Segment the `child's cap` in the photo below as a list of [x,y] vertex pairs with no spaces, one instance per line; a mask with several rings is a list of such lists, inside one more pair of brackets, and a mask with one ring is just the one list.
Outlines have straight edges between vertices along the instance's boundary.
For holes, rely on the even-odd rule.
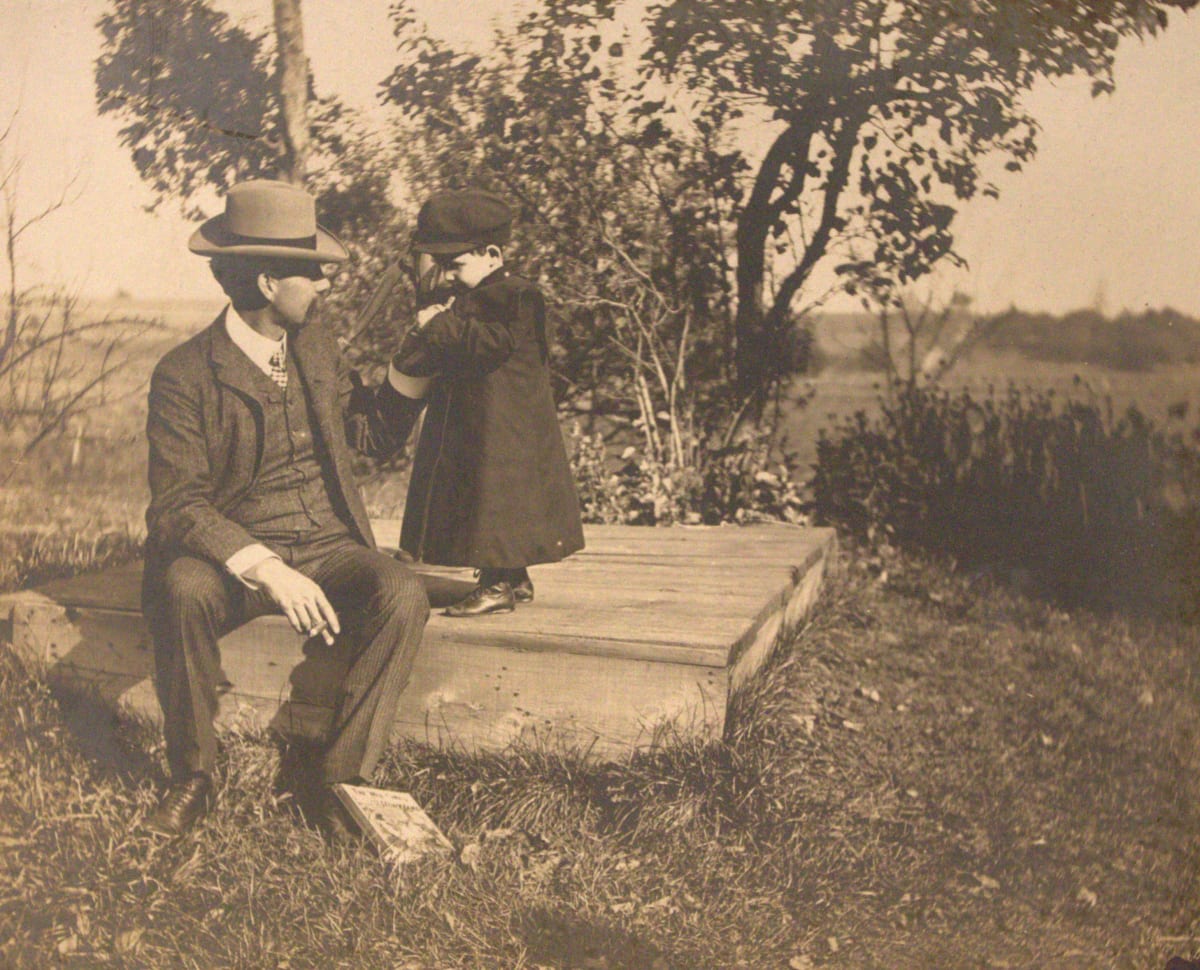
[[506,202],[496,194],[476,189],[465,189],[441,192],[430,197],[419,211],[412,244],[413,251],[434,254],[458,255],[480,246],[505,243],[509,237],[513,214]]

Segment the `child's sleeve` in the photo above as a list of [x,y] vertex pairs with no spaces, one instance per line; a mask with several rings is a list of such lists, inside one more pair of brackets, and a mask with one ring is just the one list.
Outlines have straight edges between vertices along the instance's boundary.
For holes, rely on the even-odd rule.
[[393,368],[404,374],[419,377],[438,375],[449,376],[466,373],[485,374],[501,366],[514,352],[515,340],[507,313],[500,312],[467,294],[457,300],[454,305],[437,314],[422,326],[409,331],[392,361]]

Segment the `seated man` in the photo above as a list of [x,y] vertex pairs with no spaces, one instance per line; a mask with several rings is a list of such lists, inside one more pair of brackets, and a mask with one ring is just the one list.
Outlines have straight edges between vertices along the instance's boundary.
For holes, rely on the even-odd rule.
[[189,249],[211,259],[211,270],[232,303],[212,324],[167,354],[156,367],[150,387],[148,422],[150,500],[143,603],[154,644],[157,690],[163,713],[171,786],[147,825],[168,836],[185,832],[213,806],[216,745],[213,725],[222,677],[218,638],[258,614],[281,611],[296,631],[310,637],[346,638],[350,659],[318,772],[317,820],[337,832],[346,826],[331,784],[369,778],[389,739],[399,695],[407,684],[430,608],[420,579],[394,558],[376,550],[365,508],[351,474],[351,446],[373,455],[387,454],[403,445],[419,409],[386,384],[375,391],[354,387],[333,335],[311,312],[328,286],[321,266],[348,258],[342,243],[316,223],[314,200],[300,188],[276,181],[248,181],[229,190],[224,213],[206,222],[191,238]]

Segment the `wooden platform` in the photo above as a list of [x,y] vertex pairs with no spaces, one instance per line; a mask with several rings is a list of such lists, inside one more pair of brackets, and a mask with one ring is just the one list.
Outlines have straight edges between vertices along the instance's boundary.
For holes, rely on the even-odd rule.
[[[434,608],[412,679],[399,708],[395,734],[483,750],[501,748],[517,737],[584,746],[607,757],[651,744],[662,730],[719,735],[729,695],[750,678],[768,656],[780,629],[801,623],[815,601],[835,539],[832,530],[758,524],[750,527],[586,527],[587,549],[561,563],[533,568],[537,600],[510,613],[471,619],[449,619],[438,612],[472,587],[471,571],[418,566]],[[87,685],[107,701],[157,716],[148,634],[139,609],[140,565],[49,584],[35,591],[0,597],[0,634],[8,632],[16,649],[47,662],[53,679]],[[337,652],[302,642],[282,617],[262,617],[229,634],[222,642],[223,666],[231,687],[222,699],[221,721],[246,720],[305,735],[322,731],[330,716],[328,685],[336,679]],[[395,547],[400,523],[388,519],[375,523],[381,547]]]

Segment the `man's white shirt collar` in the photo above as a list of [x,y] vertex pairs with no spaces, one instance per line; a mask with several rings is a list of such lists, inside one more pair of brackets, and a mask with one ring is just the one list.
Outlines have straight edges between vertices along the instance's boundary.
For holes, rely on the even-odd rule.
[[280,340],[273,340],[260,334],[241,319],[234,308],[228,307],[225,317],[225,325],[228,335],[234,344],[249,357],[252,362],[268,377],[271,373],[270,359],[281,347],[286,354],[286,332]]

